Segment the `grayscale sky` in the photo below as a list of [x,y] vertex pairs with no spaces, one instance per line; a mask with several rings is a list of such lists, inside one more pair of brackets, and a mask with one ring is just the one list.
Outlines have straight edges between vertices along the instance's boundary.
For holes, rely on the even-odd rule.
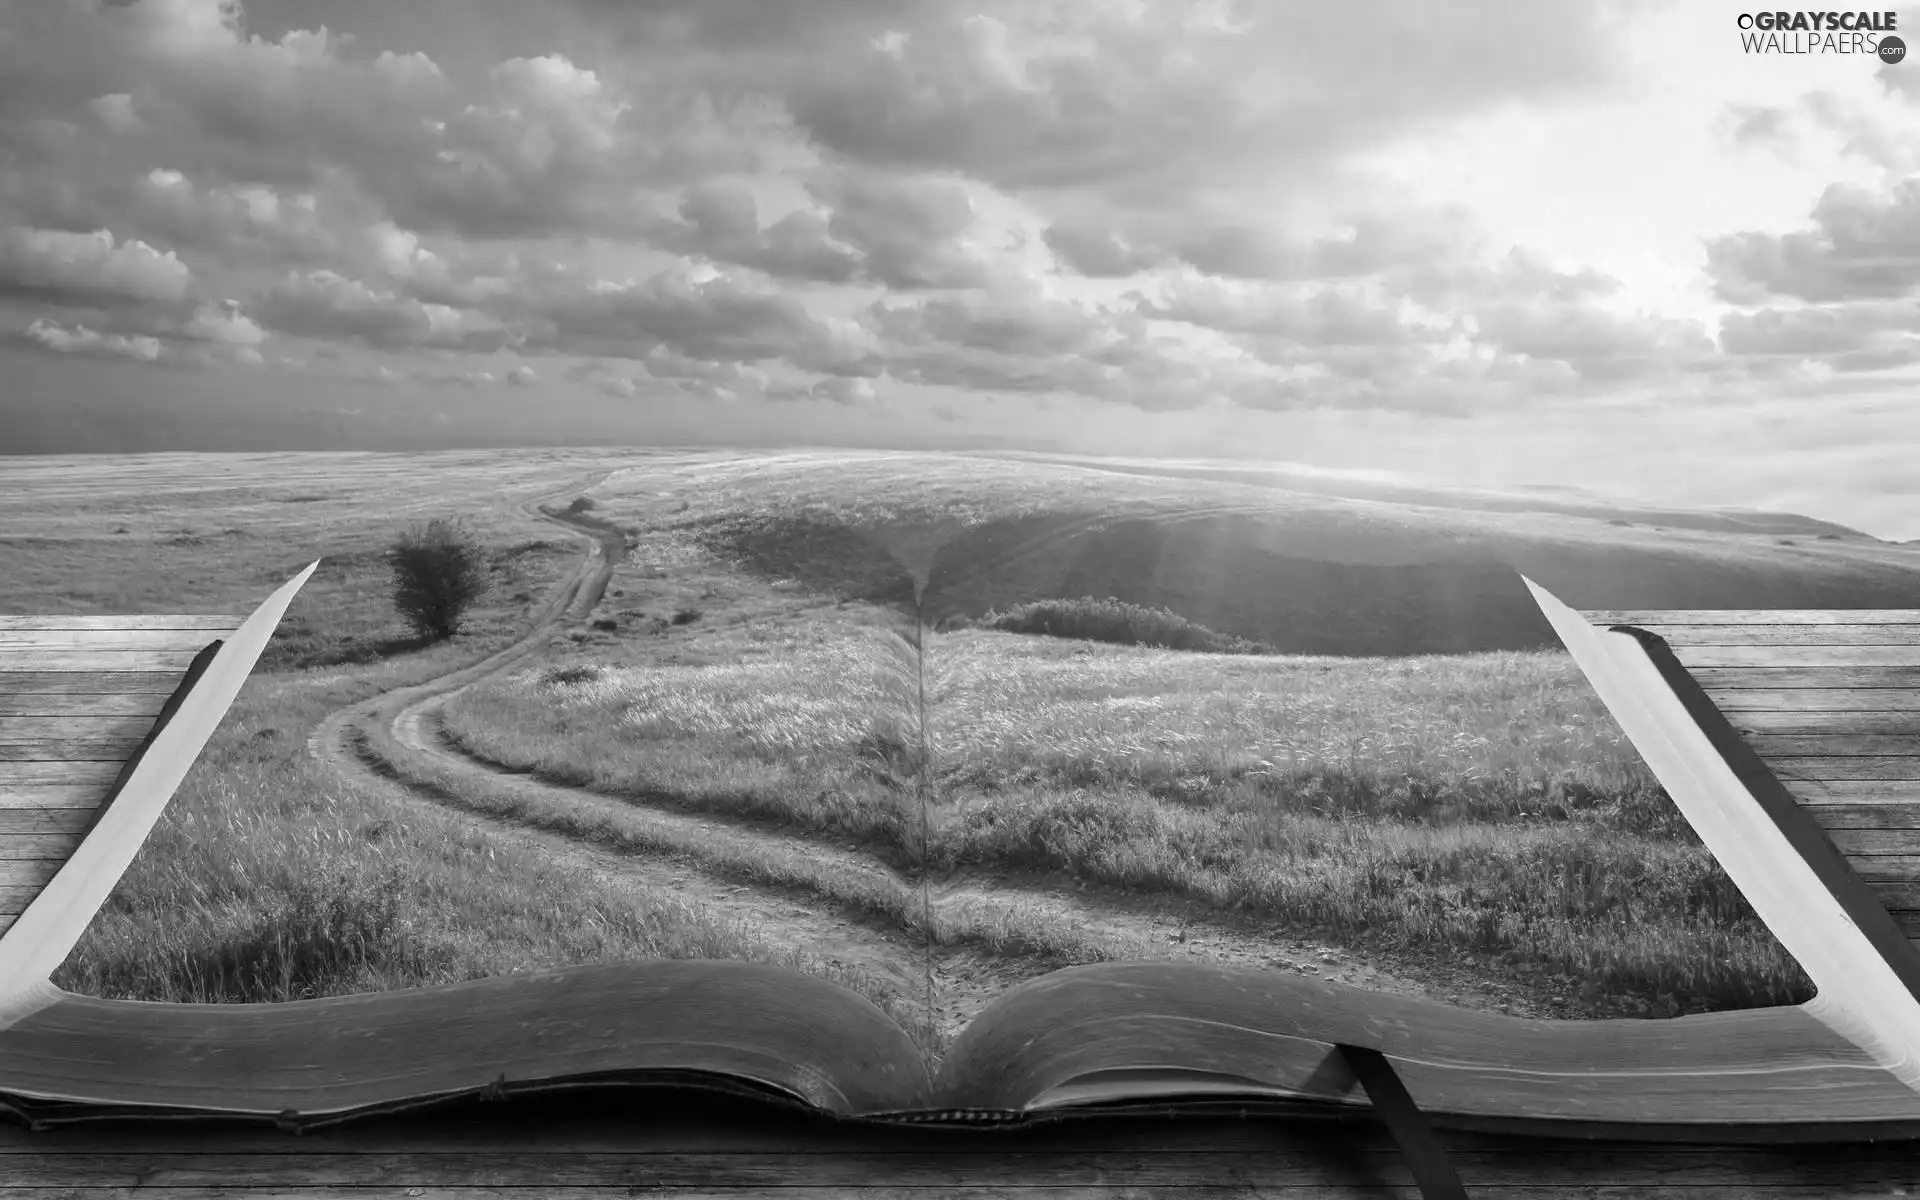
[[1198,0],[250,0],[0,0],[0,400],[107,450],[167,441],[216,449],[298,427],[310,438],[564,440],[1012,446],[1104,453],[1253,457],[1488,486],[1557,484],[1659,502],[1792,509],[1897,538],[1920,538],[1920,59],[1743,53],[1735,5],[1712,0],[1205,2]]

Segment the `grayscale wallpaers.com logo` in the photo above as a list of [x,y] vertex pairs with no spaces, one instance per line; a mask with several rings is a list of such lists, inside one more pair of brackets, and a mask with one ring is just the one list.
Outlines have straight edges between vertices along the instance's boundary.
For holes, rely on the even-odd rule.
[[1903,61],[1907,50],[1904,41],[1896,35],[1897,15],[1894,11],[1875,12],[1767,12],[1739,14],[1737,22],[1746,54],[1868,54],[1889,65]]

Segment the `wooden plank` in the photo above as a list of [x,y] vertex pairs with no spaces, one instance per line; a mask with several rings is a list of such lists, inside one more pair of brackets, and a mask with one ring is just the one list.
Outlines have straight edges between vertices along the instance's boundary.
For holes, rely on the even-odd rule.
[[34,743],[16,743],[0,742],[0,761],[111,762],[124,762],[137,747],[139,739],[123,739],[112,742],[89,742],[65,740],[51,740]]
[[33,859],[16,860],[0,858],[0,913],[17,915],[24,912],[64,864],[65,860]]
[[1690,671],[1696,667],[1835,667],[1854,666],[1907,667],[1920,666],[1920,645],[1846,646],[1803,646],[1761,644],[1745,646],[1673,646],[1674,653]]
[[1845,828],[1828,826],[1828,835],[1838,850],[1847,855],[1920,855],[1920,828]]
[[1920,624],[1828,624],[1806,625],[1664,624],[1640,627],[1665,639],[1678,653],[1692,647],[1712,646],[1892,646],[1920,644]]
[[22,703],[48,696],[59,702],[76,695],[93,695],[118,698],[133,695],[158,694],[163,699],[178,685],[181,670],[102,671],[86,672],[80,671],[0,670],[0,703]]
[[44,785],[95,786],[103,788],[112,782],[118,774],[119,765],[112,763],[70,763],[0,762],[0,793]]
[[65,860],[81,840],[79,834],[53,833],[0,833],[0,861]]
[[50,740],[104,741],[143,737],[153,723],[153,715],[101,715],[88,712],[59,716],[36,716],[0,714],[0,743]]
[[93,811],[91,807],[68,808],[0,808],[0,836],[61,834],[78,835],[85,829]]
[[59,868],[64,859],[55,860],[43,858],[17,859],[0,858],[0,888],[40,887],[50,880]]
[[1875,803],[1915,799],[1920,792],[1911,780],[1861,779],[1826,780],[1804,779],[1781,779],[1782,783],[1804,809],[1828,803]]
[[[1277,1200],[1375,1200],[1419,1195],[1398,1149],[1374,1122],[1264,1116],[1084,1120],[1021,1130],[841,1128],[760,1106],[721,1107],[696,1095],[668,1094],[643,1102],[608,1092],[598,1111],[564,1094],[532,1104],[473,1105],[442,1113],[361,1121],[299,1136],[226,1123],[179,1121],[68,1126],[38,1132],[0,1124],[0,1174],[25,1196],[104,1200],[165,1194],[173,1200],[324,1200],[416,1195],[474,1200],[595,1200],[644,1195],[703,1200],[1191,1200],[1201,1197],[1262,1197]],[[1799,1200],[1887,1199],[1910,1189],[1920,1158],[1911,1142],[1886,1141],[1838,1146],[1685,1146],[1503,1137],[1448,1129],[1442,1135],[1447,1154],[1474,1200]]]
[[1898,734],[1920,729],[1920,710],[1901,711],[1841,710],[1816,711],[1802,710],[1728,710],[1728,697],[1718,696],[1715,701],[1726,713],[1730,722],[1746,736],[1767,733],[1811,736],[1831,733]]
[[[1920,756],[1920,721],[1916,721],[1912,731],[1904,733],[1855,733],[1836,731],[1823,734],[1786,734],[1760,732],[1744,735],[1748,743],[1763,756],[1810,756],[1817,757],[1873,755],[1882,756]],[[0,739],[5,739],[5,722],[0,720]]]
[[0,785],[0,814],[18,811],[81,809],[91,810],[98,807],[112,781],[110,777],[106,782],[53,783]]
[[1689,671],[1700,685],[1711,693],[1721,690],[1766,689],[1886,688],[1920,688],[1920,668],[1901,667],[1845,666],[1841,667],[1690,667]]
[[76,614],[54,615],[0,615],[0,632],[54,630],[85,631],[156,630],[162,631],[183,630],[206,632],[213,638],[238,628],[245,618],[241,616],[149,614],[120,615]]
[[24,716],[66,717],[73,716],[137,716],[151,721],[160,711],[172,689],[178,682],[178,676],[156,675],[139,677],[156,681],[172,679],[168,690],[118,693],[31,693],[10,695],[0,689],[0,714],[7,717]]
[[[1891,911],[1911,911],[1920,910],[1920,880],[1903,880],[1881,879],[1870,884],[1882,898],[1883,905]],[[1861,861],[1867,861],[1873,856],[1862,856]]]
[[[1865,882],[1871,885],[1893,884],[1910,885],[1916,887],[1916,894],[1920,894],[1920,854],[1868,854],[1855,852],[1846,856],[1854,871]],[[1882,892],[1882,904],[1886,904],[1885,892],[1876,885],[1876,891]]]
[[[653,1195],[681,1200],[753,1200],[758,1197],[942,1200],[1219,1200],[1343,1200],[1417,1196],[1394,1147],[1362,1141],[1363,1125],[1305,1121],[1292,1128],[1262,1123],[1264,1146],[1161,1149],[1172,1122],[1110,1124],[1109,1144],[1058,1149],[1039,1131],[989,1133],[964,1150],[949,1142],[907,1151],[892,1149],[873,1132],[864,1151],[817,1138],[814,1145],[742,1147],[730,1153],[671,1146],[653,1137],[588,1149],[558,1148],[476,1135],[471,1148],[328,1151],[303,1144],[184,1155],[178,1145],[131,1151],[108,1141],[91,1155],[19,1152],[4,1159],[19,1195],[87,1200],[156,1194],[179,1200],[273,1195],[305,1200],[321,1197],[457,1196],[470,1200],[562,1200]],[[1445,1149],[1475,1200],[1666,1200],[1721,1200],[1792,1196],[1799,1200],[1888,1200],[1903,1193],[1886,1190],[1916,1154],[1863,1171],[1859,1158],[1810,1164],[1789,1152],[1551,1143],[1523,1152],[1464,1149],[1461,1136],[1448,1135]],[[1744,1191],[1758,1176],[1802,1180],[1818,1174],[1826,1188]]]
[[98,650],[86,648],[47,648],[29,649],[0,649],[0,672],[169,672],[177,679],[194,657],[198,649],[158,650]]
[[1829,781],[1854,780],[1920,780],[1920,759],[1907,755],[1884,756],[1854,755],[1819,757],[1793,756],[1771,756],[1766,760],[1771,768],[1784,779],[1799,779]]
[[1920,625],[1920,609],[1864,609],[1761,609],[1651,610],[1586,610],[1581,613],[1591,622],[1602,627],[1618,624],[1631,625],[1657,632],[1656,626],[1721,624],[1744,625],[1892,624]]
[[54,629],[33,631],[19,630],[12,631],[0,630],[0,658],[54,651],[63,653],[78,650],[197,651],[209,642],[222,636],[220,632],[205,630],[63,630]]
[[1831,836],[1838,830],[1920,830],[1920,795],[1910,800],[1873,804],[1829,804],[1804,806]]
[[1763,712],[1829,712],[1872,711],[1920,714],[1920,692],[1901,689],[1783,689],[1724,690],[1713,697],[1717,705],[1732,718],[1734,713]]

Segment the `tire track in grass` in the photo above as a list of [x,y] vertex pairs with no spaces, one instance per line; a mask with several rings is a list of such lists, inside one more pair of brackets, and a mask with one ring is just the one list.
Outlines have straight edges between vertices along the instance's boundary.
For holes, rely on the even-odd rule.
[[[1194,898],[1125,890],[1077,881],[1057,872],[973,870],[932,882],[936,951],[950,959],[977,947],[974,971],[990,960],[1039,959],[1013,972],[1023,979],[1068,962],[1104,959],[1156,959],[1292,971],[1402,994],[1429,995],[1434,989],[1308,937],[1263,928],[1256,918],[1236,917]],[[707,856],[711,863],[753,863],[771,855],[784,865],[779,886],[807,888],[799,879],[841,895],[864,890],[855,880],[883,890],[888,902],[867,908],[868,917],[908,930],[923,928],[917,887],[865,853],[766,828],[766,823],[734,814],[689,813],[660,800],[604,793],[555,782],[488,761],[459,746],[438,729],[431,703],[409,712],[395,732],[406,745],[428,745],[440,763],[474,778],[510,781],[572,805],[588,806],[653,832],[665,844]],[[1000,983],[982,990],[954,977],[952,965],[936,958],[935,971],[953,1007],[975,1010],[999,992]]]
[[[460,691],[514,670],[548,650],[551,636],[593,611],[628,546],[619,529],[548,511],[541,506],[599,484],[618,472],[602,472],[517,506],[525,518],[558,526],[588,551],[533,615],[528,631],[512,646],[437,679],[386,693],[329,715],[309,739],[310,753],[339,770],[382,777],[402,803],[450,808],[501,837],[534,842],[557,858],[621,888],[661,888],[757,928],[765,937],[861,972],[908,997],[917,996],[925,967],[919,888],[869,855],[767,828],[734,815],[692,814],[658,803],[549,782],[479,758],[442,736],[438,707]],[[1251,928],[1197,902],[1097,888],[1068,889],[1049,877],[988,875],[938,884],[931,912],[936,1009],[933,1021],[946,1040],[1008,987],[1071,962],[1129,958],[1211,962],[1350,979],[1380,990],[1426,995],[1423,985],[1323,951],[1306,939]]]
[[[543,506],[602,482],[614,472],[602,472],[516,506],[527,519],[553,524],[587,545],[582,561],[533,613],[528,631],[511,646],[431,681],[400,688],[336,711],[323,720],[308,739],[309,754],[337,771],[378,779],[397,804],[457,809],[465,819],[507,839],[538,844],[555,858],[627,891],[656,887],[750,926],[761,937],[833,965],[864,973],[904,999],[919,995],[922,941],[913,927],[894,921],[861,921],[847,911],[846,883],[864,884],[870,909],[886,910],[891,892],[906,885],[874,863],[833,862],[840,889],[800,887],[790,871],[769,873],[765,840],[739,837],[716,845],[715,826],[695,819],[648,812],[653,819],[635,830],[632,815],[612,812],[617,801],[475,764],[449,751],[426,727],[425,717],[449,696],[521,666],[547,650],[550,637],[597,606],[627,545],[619,530],[549,512]],[[974,949],[943,957],[935,972],[952,1002],[937,1021],[939,1045],[1004,989],[1053,965],[1020,960],[1002,963]],[[609,816],[639,835],[608,847],[604,833]],[[528,801],[543,802],[545,821],[525,818]],[[804,859],[808,847],[796,840],[783,848]],[[593,836],[597,817],[604,836]]]

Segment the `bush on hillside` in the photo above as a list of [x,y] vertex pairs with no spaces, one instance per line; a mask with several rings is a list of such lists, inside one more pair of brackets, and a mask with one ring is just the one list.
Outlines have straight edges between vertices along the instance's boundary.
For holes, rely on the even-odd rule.
[[1262,654],[1275,653],[1271,646],[1211,630],[1163,607],[1140,606],[1117,600],[1083,597],[1077,600],[1043,600],[1020,605],[1006,612],[990,612],[979,621],[981,626],[1012,632],[1200,652]]
[[397,537],[386,553],[392,573],[392,599],[397,612],[423,637],[446,639],[458,633],[467,610],[486,591],[489,580],[485,549],[471,532],[455,519],[438,518],[414,527]]

